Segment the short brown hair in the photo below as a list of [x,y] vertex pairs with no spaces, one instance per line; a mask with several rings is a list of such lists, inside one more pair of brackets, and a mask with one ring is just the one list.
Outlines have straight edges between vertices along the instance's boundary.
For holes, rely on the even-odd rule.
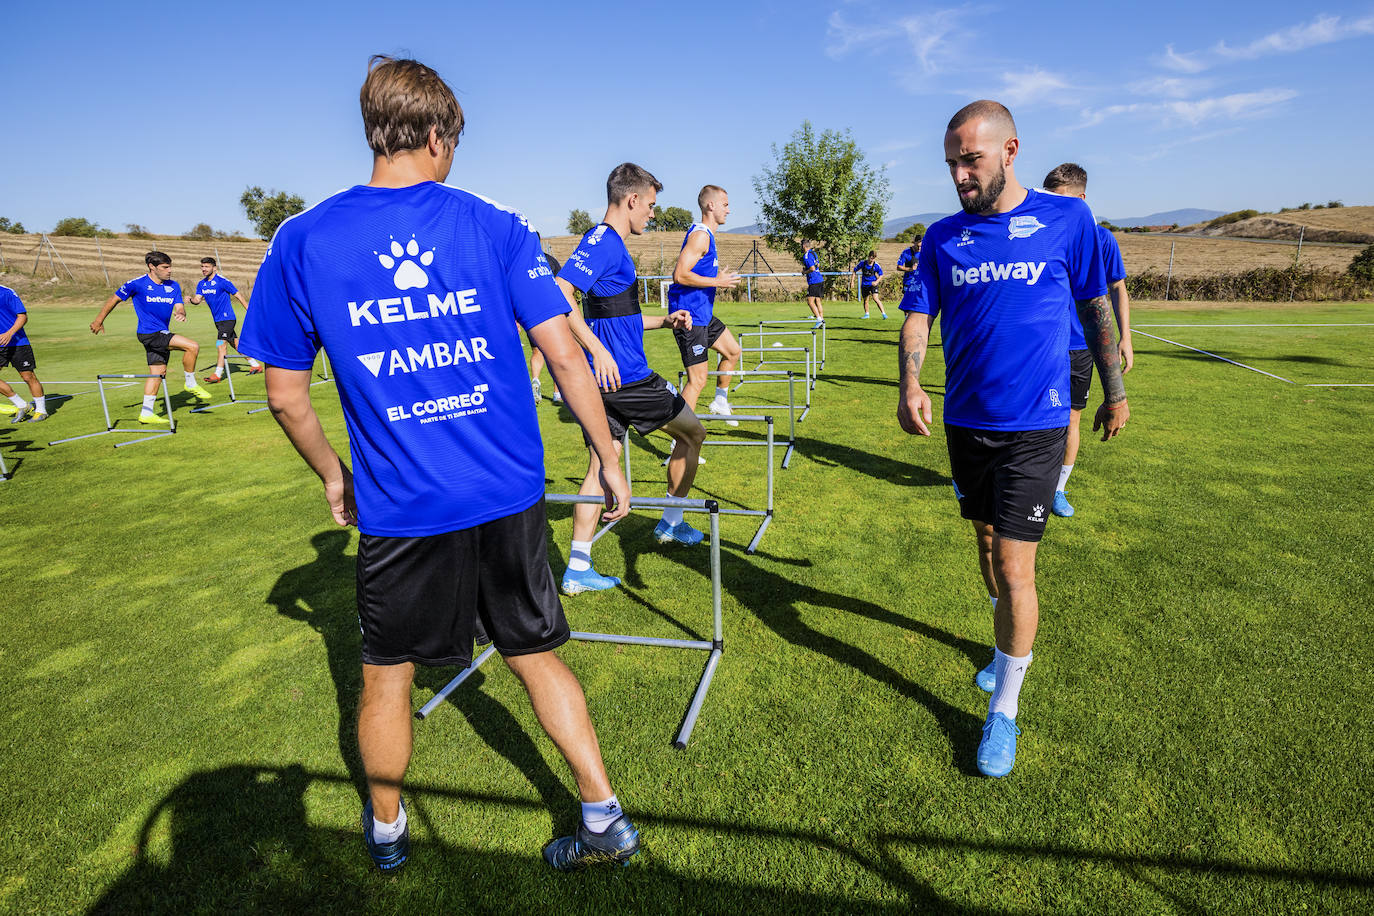
[[607,179],[607,193],[608,205],[614,206],[633,193],[642,193],[651,188],[655,191],[662,191],[663,185],[648,171],[633,163],[625,162],[614,168]]
[[699,210],[704,211],[709,200],[716,194],[726,194],[725,190],[719,186],[709,184],[702,187],[698,195],[697,201]]
[[991,100],[979,100],[970,103],[959,110],[951,119],[946,130],[955,131],[969,121],[977,119],[1001,124],[1009,130],[1009,136],[1016,136],[1016,126],[1010,111],[1001,103]]
[[451,89],[434,70],[414,60],[393,58],[375,54],[369,61],[368,75],[360,91],[360,104],[367,141],[375,155],[391,159],[395,154],[425,146],[431,127],[436,130],[439,138],[456,147],[464,126],[463,112]]
[[1046,190],[1056,192],[1086,192],[1087,176],[1086,171],[1076,163],[1069,162],[1061,164],[1049,172],[1044,179],[1043,186]]

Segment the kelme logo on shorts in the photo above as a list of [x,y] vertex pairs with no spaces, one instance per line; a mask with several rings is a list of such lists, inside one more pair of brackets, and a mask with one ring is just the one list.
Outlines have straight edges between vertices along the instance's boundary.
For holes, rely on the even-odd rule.
[[[421,253],[417,239],[413,236],[404,246],[392,236],[390,243],[390,254],[373,251],[381,266],[388,271],[396,268],[392,278],[394,284],[398,290],[419,289],[429,285],[429,277],[420,265],[429,266],[434,260],[436,250],[430,249]],[[396,259],[401,259],[398,268]]]

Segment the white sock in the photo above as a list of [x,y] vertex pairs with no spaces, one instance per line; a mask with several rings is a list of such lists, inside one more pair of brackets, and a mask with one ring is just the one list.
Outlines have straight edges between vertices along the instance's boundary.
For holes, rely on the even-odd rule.
[[248,360],[250,367],[255,368],[259,367],[261,365],[256,359],[250,358]]
[[581,809],[583,822],[591,832],[600,834],[604,832],[622,813],[617,797],[613,794],[609,799],[599,802],[590,803],[582,802]]
[[26,400],[21,396],[16,393],[10,396],[11,402],[18,408],[22,410],[27,404]]
[[157,395],[145,395],[143,401],[142,412],[145,414],[153,414]]
[[994,649],[996,685],[990,701],[989,715],[999,712],[1011,719],[1015,719],[1018,712],[1018,697],[1026,671],[1033,657],[1033,652],[1021,658],[1004,654],[1000,649]]
[[212,373],[213,377],[219,378],[224,376],[225,366],[221,364],[215,367]]
[[721,387],[717,387],[715,390],[715,399],[725,403],[728,398],[728,389]]
[[407,826],[407,816],[402,803],[398,818],[394,823],[383,823],[374,814],[373,825],[373,840],[378,843],[391,843],[401,836]]
[[196,379],[193,372],[184,372],[185,385],[188,387],[192,387],[196,386]]
[[591,567],[590,551],[592,546],[591,541],[583,541],[573,540],[570,547],[568,567],[569,571],[584,571]]
[[1056,490],[1061,492],[1066,490],[1066,486],[1074,466],[1070,464],[1068,465],[1062,465]]
[[39,396],[34,399],[35,410],[39,413],[47,413],[46,408],[46,396]]
[[[674,527],[683,522],[684,518],[683,508],[664,508],[662,518],[669,526]],[[672,493],[666,493],[667,498],[673,498]]]

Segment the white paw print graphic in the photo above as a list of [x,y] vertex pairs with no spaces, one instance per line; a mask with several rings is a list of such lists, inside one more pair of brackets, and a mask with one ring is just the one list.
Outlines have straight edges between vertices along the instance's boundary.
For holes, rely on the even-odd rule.
[[435,253],[433,248],[422,253],[414,235],[404,246],[392,237],[390,244],[390,254],[375,252],[382,267],[389,270],[396,266],[398,259],[402,259],[393,276],[393,281],[398,290],[419,289],[428,285],[429,277],[420,265],[428,266],[433,262]]

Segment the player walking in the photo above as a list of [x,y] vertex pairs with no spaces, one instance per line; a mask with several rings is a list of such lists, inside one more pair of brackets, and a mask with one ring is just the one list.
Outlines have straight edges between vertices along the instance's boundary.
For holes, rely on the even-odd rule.
[[[593,363],[616,451],[619,456],[621,439],[631,425],[642,435],[661,428],[675,440],[668,462],[668,496],[685,497],[690,492],[705,431],[689,405],[671,384],[649,368],[643,345],[644,331],[658,328],[691,329],[691,318],[686,310],[671,311],[666,317],[642,314],[634,263],[623,241],[629,235],[641,235],[653,214],[657,193],[663,187],[651,173],[632,163],[623,163],[612,170],[607,181],[608,207],[603,221],[586,233],[556,279],[568,302],[575,305],[574,290],[583,293],[582,314],[594,340],[583,343],[604,347],[611,359],[594,359]],[[566,594],[613,588],[621,582],[618,578],[599,575],[591,565],[590,550],[596,526],[596,513],[592,505],[574,505],[574,525],[568,567],[561,585]],[[682,509],[665,509],[653,533],[659,543],[699,544],[704,535],[684,521]],[[606,465],[600,450],[589,450],[589,465],[580,493],[601,493],[598,477]]]
[[[401,867],[409,856],[409,832],[400,790],[412,749],[411,690],[415,664],[467,666],[478,619],[531,698],[536,717],[571,767],[584,805],[576,833],[547,844],[543,857],[558,870],[627,859],[638,850],[638,834],[611,790],[579,682],[552,651],[570,637],[547,559],[542,446],[517,321],[544,353],[597,454],[604,456],[603,487],[612,519],[628,512],[629,488],[616,462],[599,397],[565,317],[567,308],[523,215],[445,184],[464,121],[461,107],[437,73],[416,61],[376,57],[360,93],[364,129],[375,158],[370,182],[338,193],[281,224],[261,266],[245,321],[242,348],[267,364],[266,383],[271,410],[295,447],[321,479],[335,522],[358,525],[358,606],[362,637],[362,692],[358,725],[359,747],[369,787],[361,821],[367,850],[383,871]],[[310,400],[310,374],[321,345],[335,370],[351,447],[353,474],[344,466],[325,436]]]
[[1039,615],[1034,564],[1067,435],[1069,301],[1074,301],[1106,392],[1094,424],[1107,440],[1120,432],[1130,418],[1091,213],[1081,200],[1024,189],[1013,172],[1020,142],[1010,113],[999,103],[983,100],[964,106],[949,123],[944,141],[946,160],[964,211],[936,222],[927,232],[918,259],[921,288],[900,303],[908,313],[901,332],[899,423],[908,434],[930,435],[931,399],[918,384],[933,322],[941,314],[947,380],[943,416],[954,484],[963,517],[973,522],[985,584],[995,603],[994,687],[977,757],[979,771],[994,778],[1009,774],[1015,761],[1019,692],[1030,661]]
[[870,297],[877,306],[884,321],[888,318],[877,291],[879,281],[883,274],[883,269],[877,261],[875,250],[870,250],[866,258],[857,264],[853,272],[859,274],[861,298],[863,309],[862,319],[868,319],[870,315],[868,303]]
[[921,246],[921,239],[914,239],[908,247],[900,253],[895,269],[901,276],[903,298],[916,292],[920,287],[920,277],[917,269],[918,257]]
[[823,276],[819,268],[819,257],[814,248],[814,240],[808,239],[802,239],[803,254],[802,263],[806,281],[808,285],[806,296],[807,305],[816,321],[814,327],[819,328],[824,323],[823,304]]
[[[217,330],[217,363],[211,375],[204,378],[207,383],[217,383],[222,381],[226,368],[227,349],[231,344],[238,352],[238,337],[236,329],[236,318],[231,299],[237,299],[244,308],[248,308],[248,302],[229,279],[218,274],[216,258],[206,256],[201,259],[202,280],[198,281],[195,294],[189,300],[193,304],[207,303]],[[264,371],[258,361],[249,358],[249,374],[256,374]]]
[[0,403],[0,415],[13,415],[12,424],[28,421],[38,422],[48,419],[44,388],[35,373],[36,363],[31,343],[24,329],[29,318],[22,300],[13,289],[0,284],[0,368],[12,366],[27,385],[34,402],[30,404],[4,381],[0,379],[0,394],[11,403]]
[[151,251],[144,256],[148,274],[127,281],[105,302],[89,329],[96,335],[104,332],[103,321],[121,301],[132,300],[137,320],[136,334],[146,353],[146,363],[150,377],[145,380],[143,401],[139,421],[151,425],[169,425],[169,420],[155,415],[154,408],[160,378],[165,377],[171,350],[182,350],[185,390],[196,398],[209,401],[211,394],[197,384],[195,374],[199,345],[188,337],[170,332],[169,320],[186,321],[185,304],[180,285],[171,278],[171,258],[163,252]]

